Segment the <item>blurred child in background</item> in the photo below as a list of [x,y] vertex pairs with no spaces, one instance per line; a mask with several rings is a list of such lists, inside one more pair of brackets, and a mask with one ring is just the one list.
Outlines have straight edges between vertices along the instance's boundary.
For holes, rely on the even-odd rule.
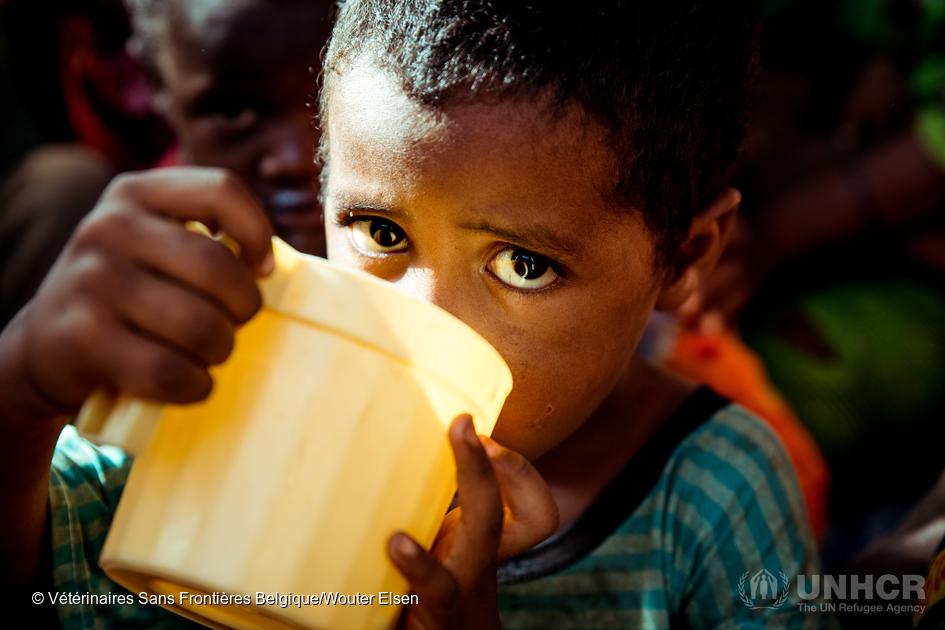
[[[6,87],[2,104],[3,151],[0,172],[0,329],[32,295],[78,222],[86,215],[114,172],[160,164],[188,163],[229,168],[242,177],[262,200],[279,234],[300,250],[324,256],[324,236],[317,195],[317,172],[313,163],[317,138],[310,109],[319,52],[329,33],[333,2],[276,1],[202,2],[127,0],[135,34],[129,43],[129,19],[121,0],[95,0],[51,6],[13,0],[3,10],[3,32],[0,36],[0,81]],[[160,110],[177,135],[177,146],[168,150],[172,137],[151,106]],[[150,77],[156,90],[155,102],[146,78]],[[52,142],[70,145],[33,149]]]
[[333,2],[326,0],[214,0],[196,3],[183,0],[127,0],[134,30],[131,47],[150,71],[156,87],[155,102],[176,133],[179,146],[161,162],[225,167],[241,177],[260,199],[277,233],[298,250],[324,256],[324,231],[318,196],[318,171],[314,162],[318,137],[311,105],[315,95],[319,53],[330,33]]

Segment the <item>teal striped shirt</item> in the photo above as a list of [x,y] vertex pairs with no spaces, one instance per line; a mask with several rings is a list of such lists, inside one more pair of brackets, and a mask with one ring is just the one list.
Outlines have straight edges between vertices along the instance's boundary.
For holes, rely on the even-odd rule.
[[[781,591],[781,579],[792,582],[797,574],[818,572],[815,552],[792,469],[779,442],[762,423],[738,406],[725,406],[675,436],[650,481],[635,459],[621,476],[637,484],[637,488],[610,487],[578,522],[529,553],[500,567],[499,605],[504,629],[689,628],[827,628],[827,619],[800,611],[789,588]],[[50,492],[52,588],[59,593],[128,593],[106,577],[96,563],[132,461],[119,449],[91,445],[67,425],[60,436],[53,459]],[[56,609],[64,628],[193,627],[193,623],[154,606],[138,604],[58,603]],[[762,569],[770,572],[783,601],[760,600],[751,579]]]
[[[819,573],[820,568],[793,470],[781,445],[764,423],[742,408],[731,404],[714,410],[701,424],[698,409],[706,404],[691,399],[687,411],[696,416],[676,419],[687,425],[681,440],[671,441],[665,458],[657,461],[655,484],[646,479],[641,490],[638,479],[649,474],[633,462],[622,472],[623,483],[609,489],[597,516],[580,520],[532,552],[532,560],[500,568],[499,602],[503,629],[514,630],[555,628],[563,630],[693,628],[832,628],[832,620],[801,607],[794,587],[797,575]],[[769,580],[767,597],[761,598],[753,578],[765,569]],[[568,539],[584,539],[583,544],[569,544]]]

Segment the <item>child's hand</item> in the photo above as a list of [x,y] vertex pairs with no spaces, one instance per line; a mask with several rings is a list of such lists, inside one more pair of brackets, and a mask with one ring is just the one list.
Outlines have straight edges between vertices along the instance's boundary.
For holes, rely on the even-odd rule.
[[489,438],[476,436],[469,416],[459,416],[451,425],[449,435],[457,466],[459,507],[448,513],[430,553],[403,533],[391,537],[389,551],[394,564],[409,581],[413,592],[418,595],[419,604],[406,608],[398,626],[410,630],[427,630],[465,628],[483,630],[500,627],[496,599],[496,569],[498,562],[527,550],[554,532],[558,528],[559,517],[557,507],[547,486],[539,474],[524,457],[500,446]]
[[[6,346],[18,349],[17,380],[29,384],[31,397],[61,412],[74,412],[94,388],[111,388],[148,399],[184,403],[206,398],[212,386],[208,366],[222,362],[232,350],[236,326],[248,320],[262,304],[255,277],[272,270],[271,229],[265,214],[248,189],[237,178],[219,169],[177,168],[120,176],[108,187],[93,212],[80,224],[33,300],[9,327]],[[241,261],[223,245],[183,227],[186,220],[197,220],[228,235],[239,245]]]

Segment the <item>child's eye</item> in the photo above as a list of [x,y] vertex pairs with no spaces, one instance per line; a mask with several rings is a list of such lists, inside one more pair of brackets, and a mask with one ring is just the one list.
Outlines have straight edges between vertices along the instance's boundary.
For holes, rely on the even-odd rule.
[[213,113],[212,116],[217,122],[231,129],[238,130],[243,130],[251,128],[258,122],[260,117],[257,110],[249,107],[234,107],[227,109],[222,109]]
[[234,109],[220,113],[226,120],[235,126],[246,127],[250,126],[256,122],[259,118],[257,110],[247,107],[238,109]]
[[365,254],[372,255],[405,251],[408,244],[405,232],[399,225],[387,219],[375,217],[367,217],[355,220],[349,227],[351,241],[358,250]]
[[559,278],[559,274],[554,270],[551,261],[541,255],[516,247],[508,247],[500,252],[487,265],[492,274],[504,283],[516,289],[529,290],[538,290],[550,286]]
[[262,112],[258,104],[252,99],[245,97],[229,97],[210,94],[200,98],[188,108],[189,114],[196,118],[208,119],[220,124],[238,128],[247,128],[253,126],[259,121]]

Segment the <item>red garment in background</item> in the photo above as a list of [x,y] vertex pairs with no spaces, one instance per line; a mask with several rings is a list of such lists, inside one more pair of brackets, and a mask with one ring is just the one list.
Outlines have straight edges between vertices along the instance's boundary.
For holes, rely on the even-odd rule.
[[180,148],[177,144],[173,144],[152,166],[154,168],[161,168],[179,166],[186,164],[181,154]]
[[108,52],[99,44],[102,40],[91,18],[85,15],[64,16],[60,22],[58,41],[62,89],[67,112],[78,141],[102,154],[120,171],[150,167],[166,153],[173,143],[173,134],[153,109],[153,94],[144,68],[131,57],[123,47]]

